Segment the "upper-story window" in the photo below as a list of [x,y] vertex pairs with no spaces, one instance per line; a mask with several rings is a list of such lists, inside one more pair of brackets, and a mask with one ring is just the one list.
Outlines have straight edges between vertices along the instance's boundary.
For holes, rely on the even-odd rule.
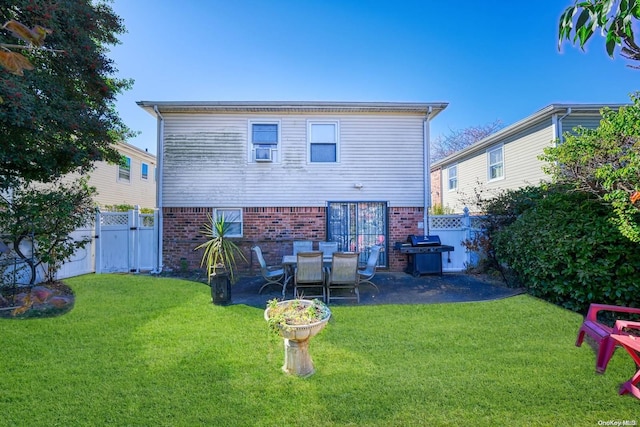
[[314,163],[334,163],[339,162],[339,136],[338,122],[332,121],[310,121],[308,124],[308,130],[309,162]]
[[143,180],[147,180],[148,179],[149,169],[149,165],[145,163],[142,163],[141,168],[141,177]]
[[131,158],[126,156],[122,156],[120,163],[118,167],[118,181],[130,182],[131,162]]
[[457,166],[458,165],[453,165],[455,166],[452,166],[447,169],[448,181],[448,189],[449,191],[456,190],[458,187]]
[[250,121],[250,143],[251,161],[256,162],[273,162],[277,160],[277,155],[279,147],[280,135],[280,123],[276,121]]
[[488,150],[487,154],[488,158],[488,177],[489,181],[494,180],[500,179],[504,178],[504,170],[503,149],[503,145],[498,146],[498,147]]

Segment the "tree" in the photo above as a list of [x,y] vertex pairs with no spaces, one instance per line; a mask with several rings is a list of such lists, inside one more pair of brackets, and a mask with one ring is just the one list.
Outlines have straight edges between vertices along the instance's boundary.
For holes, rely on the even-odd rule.
[[[39,47],[36,43],[19,38],[11,25],[0,30],[0,43],[4,52],[20,50],[33,69],[23,74],[0,66],[0,132],[3,142],[0,146],[0,190],[6,190],[22,181],[27,184],[34,181],[48,182],[72,171],[83,173],[92,169],[94,162],[102,160],[119,163],[120,157],[114,145],[132,134],[122,122],[115,109],[116,96],[131,86],[132,81],[114,78],[116,70],[112,61],[106,55],[108,45],[118,44],[117,36],[125,31],[121,20],[104,1],[78,0],[0,0],[0,22],[17,22],[36,31],[41,27],[47,36]],[[24,47],[8,49],[6,45]],[[46,48],[44,44],[55,48]]]
[[601,111],[602,119],[598,128],[594,129],[578,128],[574,129],[575,134],[565,133],[563,143],[553,147],[546,148],[541,158],[550,165],[545,169],[558,182],[568,182],[576,189],[594,194],[612,207],[615,214],[614,221],[623,235],[635,242],[640,242],[640,92],[631,95],[632,105],[622,107],[617,111],[606,108]]
[[71,182],[54,182],[46,186],[22,186],[14,188],[10,195],[0,193],[0,229],[11,241],[14,253],[29,268],[31,285],[35,282],[37,268],[46,263],[47,280],[52,281],[63,262],[71,257],[78,248],[82,248],[89,242],[90,238],[75,240],[69,236],[77,228],[87,225],[93,217],[95,211],[92,199],[96,189],[87,185],[86,179],[81,178]]
[[640,19],[640,0],[594,0],[582,1],[576,0],[573,6],[567,7],[560,17],[559,23],[558,48],[566,40],[573,44],[578,43],[582,50],[595,32],[599,27],[606,41],[605,45],[608,56],[613,57],[616,46],[621,46],[621,56],[634,61],[640,61],[640,48],[634,40],[633,26],[634,20]]
[[482,139],[500,130],[503,126],[499,119],[493,122],[482,126],[474,126],[459,130],[450,130],[449,135],[441,135],[435,138],[431,145],[431,161],[437,161],[465,148]]

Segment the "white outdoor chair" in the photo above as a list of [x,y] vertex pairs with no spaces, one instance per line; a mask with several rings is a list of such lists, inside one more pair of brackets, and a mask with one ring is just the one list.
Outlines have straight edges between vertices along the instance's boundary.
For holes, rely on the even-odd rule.
[[[330,303],[332,299],[355,299],[359,304],[359,291],[358,286],[359,276],[357,272],[358,266],[358,260],[359,254],[354,252],[335,252],[332,257],[332,263],[327,282],[327,303]],[[347,293],[335,293],[338,289],[350,291]]]
[[[323,302],[326,302],[325,291],[325,271],[323,265],[323,256],[321,251],[314,251],[310,252],[297,252],[297,260],[294,277],[294,298],[302,297],[306,299],[321,298]],[[304,289],[315,289],[316,293],[305,293]]]
[[297,255],[298,252],[309,252],[313,251],[313,241],[294,241],[293,244],[293,255]]
[[338,251],[338,242],[330,242],[320,241],[319,243],[318,241],[319,250],[323,253],[323,257],[326,258],[330,258],[334,254],[333,253]]
[[371,249],[366,266],[362,269],[358,269],[358,274],[360,278],[360,284],[367,284],[373,286],[379,293],[379,288],[371,280],[375,275],[380,251],[382,250],[382,246],[376,245],[370,248]]
[[262,277],[267,281],[259,290],[259,295],[264,288],[270,285],[277,285],[284,288],[284,282],[285,272],[283,266],[267,266],[265,261],[260,247],[255,245],[252,249],[255,253],[257,258],[260,265]]

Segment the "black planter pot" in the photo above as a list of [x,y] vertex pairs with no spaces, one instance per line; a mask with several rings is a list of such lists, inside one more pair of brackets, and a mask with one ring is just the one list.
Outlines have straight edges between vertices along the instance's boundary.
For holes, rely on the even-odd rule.
[[217,272],[215,275],[211,276],[210,281],[212,299],[212,303],[218,305],[226,305],[231,303],[231,283],[230,278],[228,273],[224,272]]

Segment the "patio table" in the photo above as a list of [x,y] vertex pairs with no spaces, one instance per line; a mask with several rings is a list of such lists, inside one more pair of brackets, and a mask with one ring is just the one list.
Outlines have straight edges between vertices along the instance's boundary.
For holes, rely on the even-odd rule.
[[619,394],[631,393],[636,398],[640,399],[640,390],[637,385],[640,381],[640,338],[632,335],[613,334],[609,337],[614,340],[622,346],[633,359],[636,365],[637,371],[630,380],[623,384],[620,389]]
[[[283,257],[282,264],[284,268],[285,276],[284,275],[282,294],[283,298],[286,294],[286,289],[288,282],[293,279],[293,272],[295,269],[297,262],[297,255],[285,255]],[[323,259],[323,264],[325,268],[330,268],[332,260],[331,256],[328,257],[324,256]]]

